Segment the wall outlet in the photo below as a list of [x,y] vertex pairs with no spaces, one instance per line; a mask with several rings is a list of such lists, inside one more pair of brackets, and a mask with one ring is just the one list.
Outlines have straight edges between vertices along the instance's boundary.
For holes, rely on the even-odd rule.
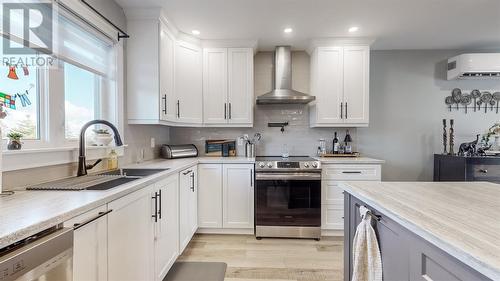
[[151,148],[155,148],[155,138],[151,138],[150,143]]

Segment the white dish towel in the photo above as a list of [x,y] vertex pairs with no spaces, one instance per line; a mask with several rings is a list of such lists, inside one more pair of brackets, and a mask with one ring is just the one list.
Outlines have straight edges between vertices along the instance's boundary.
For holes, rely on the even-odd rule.
[[361,222],[357,227],[353,243],[353,270],[352,281],[382,281],[382,264],[380,251],[375,231],[374,230],[371,225],[371,216],[367,214],[370,211],[365,207],[361,205],[359,209],[361,218]]

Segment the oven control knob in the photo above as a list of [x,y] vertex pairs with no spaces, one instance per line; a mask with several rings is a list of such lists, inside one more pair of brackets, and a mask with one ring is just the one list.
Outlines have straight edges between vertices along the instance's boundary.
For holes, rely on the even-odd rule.
[[272,162],[268,162],[267,165],[270,169],[271,168],[273,167],[273,163]]
[[258,164],[260,168],[264,168],[265,167],[265,163],[263,162],[261,162]]
[[310,163],[306,162],[303,164],[305,168],[309,168],[309,164]]
[[317,162],[313,162],[312,165],[314,168],[318,168],[318,163]]

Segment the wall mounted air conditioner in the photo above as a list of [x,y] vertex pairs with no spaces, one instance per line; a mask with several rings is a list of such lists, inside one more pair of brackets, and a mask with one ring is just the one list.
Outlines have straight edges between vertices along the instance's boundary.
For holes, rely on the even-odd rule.
[[449,59],[447,67],[447,80],[460,79],[484,79],[493,78],[500,79],[500,53],[472,53],[470,54],[463,54]]

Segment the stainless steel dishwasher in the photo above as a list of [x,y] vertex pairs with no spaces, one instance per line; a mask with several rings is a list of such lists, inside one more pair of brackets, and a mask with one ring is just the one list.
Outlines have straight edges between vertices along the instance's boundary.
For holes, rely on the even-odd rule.
[[0,281],[41,281],[50,280],[65,281],[72,280],[73,233],[73,228],[63,228],[58,226],[48,229],[4,248],[0,250]]

